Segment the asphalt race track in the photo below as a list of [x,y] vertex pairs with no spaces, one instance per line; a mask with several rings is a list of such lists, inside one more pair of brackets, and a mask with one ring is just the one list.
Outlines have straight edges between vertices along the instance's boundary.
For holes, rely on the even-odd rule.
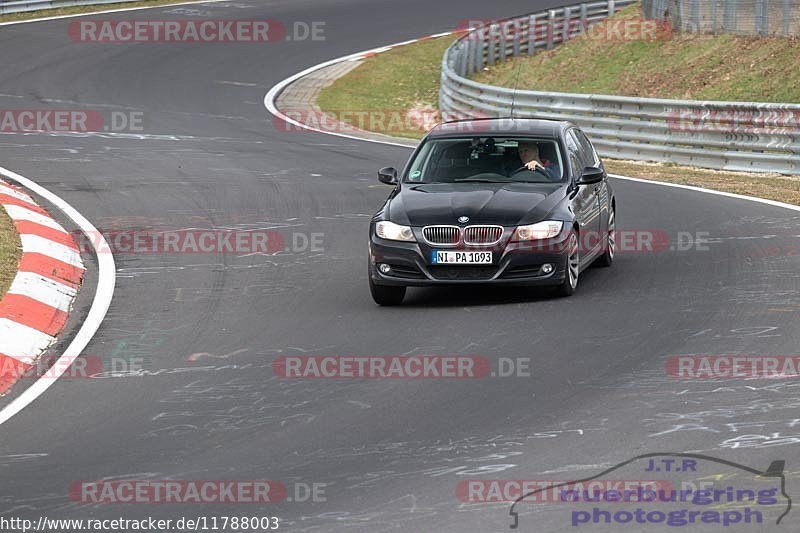
[[[682,231],[709,241],[687,249],[620,253],[614,269],[588,269],[575,296],[563,300],[532,290],[411,289],[402,308],[378,308],[369,297],[365,264],[368,221],[390,191],[375,180],[377,167],[404,164],[410,150],[307,132],[289,133],[276,128],[262,101],[270,87],[298,71],[334,57],[455,28],[461,19],[501,18],[556,5],[553,1],[402,0],[238,0],[104,15],[99,19],[268,19],[325,22],[325,42],[80,44],[68,38],[69,19],[0,27],[0,108],[80,108],[142,112],[144,135],[0,134],[0,164],[34,180],[61,196],[102,229],[273,228],[290,240],[294,233],[323,235],[324,251],[292,251],[275,255],[199,254],[117,254],[118,287],[108,317],[85,353],[102,358],[138,358],[147,372],[103,379],[64,379],[0,429],[0,516],[67,518],[179,518],[183,516],[278,516],[285,531],[508,531],[509,504],[462,504],[455,491],[459,481],[478,479],[553,480],[584,478],[638,455],[663,451],[705,454],[762,470],[775,460],[786,460],[786,491],[800,496],[800,387],[796,379],[696,381],[673,379],[664,370],[668,356],[682,354],[793,355],[800,345],[800,255],[766,251],[790,249],[800,233],[799,213],[742,200],[614,179],[621,230],[665,232],[674,241]],[[282,379],[273,374],[272,361],[283,355],[399,355],[403,354],[475,355],[490,358],[531,358],[531,376],[461,380],[412,380]],[[263,505],[85,505],[71,500],[67,490],[76,481],[102,479],[217,480],[262,479],[325,485],[324,499]],[[520,531],[574,531],[563,505],[521,505]],[[782,522],[748,526],[748,531],[799,531],[800,518],[794,510]],[[75,320],[88,311],[92,280],[81,294]],[[624,530],[612,525],[585,525],[591,531],[650,531],[633,525]],[[710,524],[696,531],[734,530]],[[644,475],[641,471],[619,474],[628,480]]]

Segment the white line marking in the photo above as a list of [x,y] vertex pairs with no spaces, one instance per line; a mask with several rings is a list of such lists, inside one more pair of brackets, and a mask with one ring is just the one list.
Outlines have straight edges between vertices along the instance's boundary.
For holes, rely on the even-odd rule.
[[77,293],[75,289],[35,273],[29,272],[18,272],[9,289],[7,294],[14,294],[26,296],[48,306],[64,312],[68,312]]
[[[84,266],[79,253],[73,249],[59,243],[50,240],[38,235],[28,234],[20,234],[20,239],[22,243],[23,253],[38,253],[82,269]],[[105,250],[106,254],[109,251]]]
[[15,221],[26,221],[30,222],[66,233],[68,232],[51,217],[32,211],[22,206],[10,205],[4,205],[6,211],[10,218]]
[[365,52],[366,55],[368,53],[373,54],[377,54],[385,52],[390,50],[393,49],[393,46],[384,46],[386,47],[382,47],[370,50],[369,52]]
[[[96,292],[88,315],[70,344],[52,368],[52,374],[39,379],[0,411],[0,425],[6,422],[39,397],[65,372],[82,352],[100,327],[107,313],[113,298],[116,279],[115,263],[112,253],[97,253],[98,269],[98,279]],[[0,167],[1,174],[17,182],[45,199],[59,209],[70,219],[88,236],[103,236],[92,223],[65,201],[58,196],[31,180],[4,168]],[[94,247],[100,245],[110,248],[104,238],[100,238],[97,243],[94,239],[89,239]]]
[[731,198],[754,202],[795,211],[800,211],[800,206],[785,203],[772,200],[726,192],[686,185],[663,182],[625,176],[609,174],[609,177],[642,183],[654,184],[683,189],[710,194]]
[[[0,338],[2,341],[0,344],[0,352],[12,358],[27,364],[32,364],[39,355],[43,352],[54,342],[55,338],[48,335],[40,331],[16,322],[4,318],[0,318]],[[6,407],[0,414],[5,413]]]
[[23,193],[6,186],[2,183],[0,183],[0,194],[2,194],[10,196],[29,203],[34,203],[33,199],[29,196]]
[[216,83],[224,84],[227,85],[247,87],[256,87],[260,84],[256,83],[241,82],[222,80],[215,80]]

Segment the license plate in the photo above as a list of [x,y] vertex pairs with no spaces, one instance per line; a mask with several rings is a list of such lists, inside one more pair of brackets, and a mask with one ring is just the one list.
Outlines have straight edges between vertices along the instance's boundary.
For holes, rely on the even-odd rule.
[[477,252],[455,251],[445,251],[433,250],[431,264],[492,264],[493,260],[493,252]]

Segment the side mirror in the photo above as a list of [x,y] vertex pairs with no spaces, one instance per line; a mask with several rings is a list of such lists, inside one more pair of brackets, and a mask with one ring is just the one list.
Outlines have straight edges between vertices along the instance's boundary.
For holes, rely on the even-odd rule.
[[606,175],[605,171],[601,168],[597,167],[586,167],[583,172],[582,176],[578,181],[578,185],[582,185],[595,184],[600,182],[605,179]]
[[397,185],[397,170],[392,167],[383,167],[378,172],[378,180],[382,183],[389,185]]

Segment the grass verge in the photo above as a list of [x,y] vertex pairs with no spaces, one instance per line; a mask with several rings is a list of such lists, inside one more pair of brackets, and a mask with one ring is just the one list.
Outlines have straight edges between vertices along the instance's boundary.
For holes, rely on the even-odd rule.
[[0,206],[0,300],[4,296],[10,285],[16,275],[21,255],[21,245],[19,237],[13,224],[4,209]]
[[626,8],[576,39],[549,51],[543,51],[533,56],[517,58],[488,67],[474,77],[477,82],[512,87],[518,78],[520,89],[575,93],[592,93],[655,98],[771,102],[800,102],[800,39],[794,38],[723,35],[683,34],[662,29],[648,34],[634,30],[621,38],[605,38],[629,21],[641,20],[641,10],[637,4]]
[[183,3],[179,0],[142,0],[134,2],[126,2],[107,4],[101,4],[50,9],[39,10],[30,12],[12,13],[0,15],[0,23],[7,22],[28,20],[46,17],[50,17],[101,12],[108,10],[125,8],[146,7]]
[[[388,106],[406,113],[423,106],[437,107],[441,61],[444,50],[454,41],[451,36],[408,45],[373,56],[325,89],[316,102],[324,111],[336,114],[343,111],[385,111]],[[666,164],[616,160],[604,158],[609,173],[659,181],[689,185],[753,196],[800,205],[800,178],[771,174],[729,172]],[[397,132],[349,121],[352,125],[374,132],[408,138],[421,138],[425,129]],[[786,75],[800,75],[799,69]]]
[[[317,100],[317,105],[326,112],[339,116],[343,112],[359,112],[382,117],[397,115],[404,116],[413,109],[436,109],[438,105],[441,65],[441,60],[446,49],[453,41],[452,36],[429,40],[393,49],[366,59],[363,63],[322,91]],[[396,128],[385,122],[382,126],[372,127],[368,124],[363,124],[363,129],[404,138],[420,138],[425,132],[424,127],[411,124],[396,124]],[[356,121],[347,121],[352,124],[361,127]]]
[[768,199],[800,206],[800,177],[774,174],[756,174],[683,167],[670,164],[616,160],[603,158],[608,173],[645,179],[693,186]]

